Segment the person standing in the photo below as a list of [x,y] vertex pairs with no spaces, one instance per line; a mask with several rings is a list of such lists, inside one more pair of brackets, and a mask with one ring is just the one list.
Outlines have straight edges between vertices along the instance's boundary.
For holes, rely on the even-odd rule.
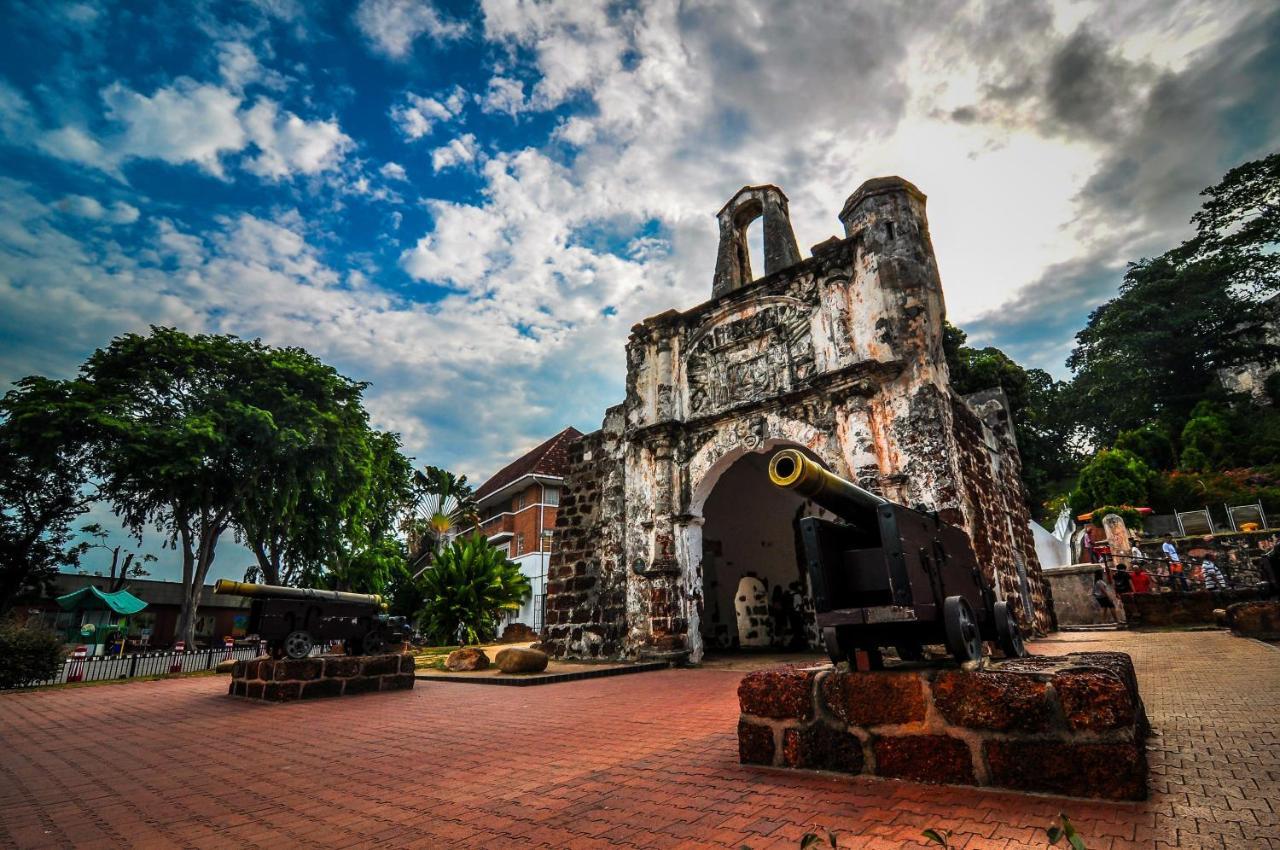
[[1162,546],[1162,550],[1168,562],[1171,589],[1188,592],[1190,588],[1185,575],[1184,567],[1177,549],[1173,542],[1173,534],[1165,534],[1165,541]]
[[1132,586],[1131,575],[1123,562],[1117,564],[1113,575],[1113,579],[1115,590],[1117,594],[1123,594],[1132,592]]
[[1146,570],[1141,562],[1134,564],[1133,570],[1130,576],[1130,581],[1133,593],[1147,593],[1151,592],[1152,580],[1151,576]]
[[1105,580],[1102,570],[1095,570],[1094,575],[1094,581],[1092,592],[1094,598],[1106,618],[1112,622],[1118,622],[1114,603],[1110,594],[1110,588]]
[[1226,583],[1222,573],[1210,556],[1206,556],[1201,562],[1201,567],[1203,575],[1204,587],[1207,590],[1220,590],[1225,589]]

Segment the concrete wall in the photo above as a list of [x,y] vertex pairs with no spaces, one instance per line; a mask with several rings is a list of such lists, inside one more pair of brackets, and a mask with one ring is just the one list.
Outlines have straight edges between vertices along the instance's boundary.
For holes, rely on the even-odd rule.
[[1049,585],[1059,626],[1091,625],[1114,622],[1095,601],[1092,594],[1095,572],[1102,568],[1098,564],[1076,564],[1043,568],[1043,575]]

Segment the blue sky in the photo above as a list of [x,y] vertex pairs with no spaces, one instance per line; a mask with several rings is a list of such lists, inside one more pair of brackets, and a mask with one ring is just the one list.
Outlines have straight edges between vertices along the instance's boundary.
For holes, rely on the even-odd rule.
[[[774,182],[786,190],[802,247],[836,234],[842,200],[867,177],[899,173],[925,190],[950,316],[978,342],[1000,345],[1022,362],[1064,374],[1063,362],[1088,311],[1113,293],[1127,260],[1163,251],[1185,236],[1201,190],[1234,164],[1275,149],[1280,138],[1280,8],[1270,1],[886,3],[809,1],[786,10],[765,0],[646,3],[386,0],[322,3],[264,0],[231,3],[17,2],[0,2],[6,27],[0,58],[0,382],[35,373],[64,377],[113,335],[158,323],[304,346],[370,387],[367,402],[377,426],[401,432],[410,455],[480,477],[569,423],[588,431],[623,393],[623,345],[630,327],[645,316],[706,300],[714,265],[716,209],[744,183]],[[242,573],[245,552],[220,553],[216,574]]]

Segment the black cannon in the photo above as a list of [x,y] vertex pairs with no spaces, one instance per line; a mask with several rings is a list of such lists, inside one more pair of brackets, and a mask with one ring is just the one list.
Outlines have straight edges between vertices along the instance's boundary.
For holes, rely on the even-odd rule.
[[943,644],[959,662],[981,659],[984,641],[995,641],[1007,657],[1027,655],[1019,628],[1006,602],[998,600],[983,577],[968,534],[931,514],[895,504],[831,473],[795,449],[785,449],[772,456],[768,470],[772,483],[808,498],[838,517],[838,522],[811,516],[799,520],[803,554],[814,599],[817,623],[831,659],[854,663],[858,649],[866,652],[868,666],[881,667],[881,648],[893,646],[904,660],[919,660],[925,645]]
[[215,584],[214,593],[246,596],[252,600],[247,631],[265,641],[273,657],[305,658],[317,642],[343,640],[350,655],[375,654],[406,639],[410,631],[403,617],[388,617],[382,596],[318,589],[263,585],[220,579]]

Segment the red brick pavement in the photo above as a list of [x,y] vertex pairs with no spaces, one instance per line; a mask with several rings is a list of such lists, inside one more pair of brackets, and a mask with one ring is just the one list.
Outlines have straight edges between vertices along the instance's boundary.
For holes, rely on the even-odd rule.
[[1216,633],[1092,634],[1040,643],[1039,652],[1113,648],[1133,653],[1149,713],[1159,734],[1151,743],[1153,797],[1145,803],[1116,804],[869,779],[800,775],[739,766],[736,754],[736,672],[717,670],[676,670],[521,689],[420,682],[414,691],[282,705],[250,704],[225,697],[225,679],[200,678],[0,695],[0,845],[7,847],[201,847],[648,848],[795,848],[802,833],[817,827],[841,831],[845,848],[920,846],[923,827],[952,829],[957,848],[1043,847],[1041,828],[1059,811],[1069,812],[1094,850],[1134,847],[1280,848],[1280,650]]

